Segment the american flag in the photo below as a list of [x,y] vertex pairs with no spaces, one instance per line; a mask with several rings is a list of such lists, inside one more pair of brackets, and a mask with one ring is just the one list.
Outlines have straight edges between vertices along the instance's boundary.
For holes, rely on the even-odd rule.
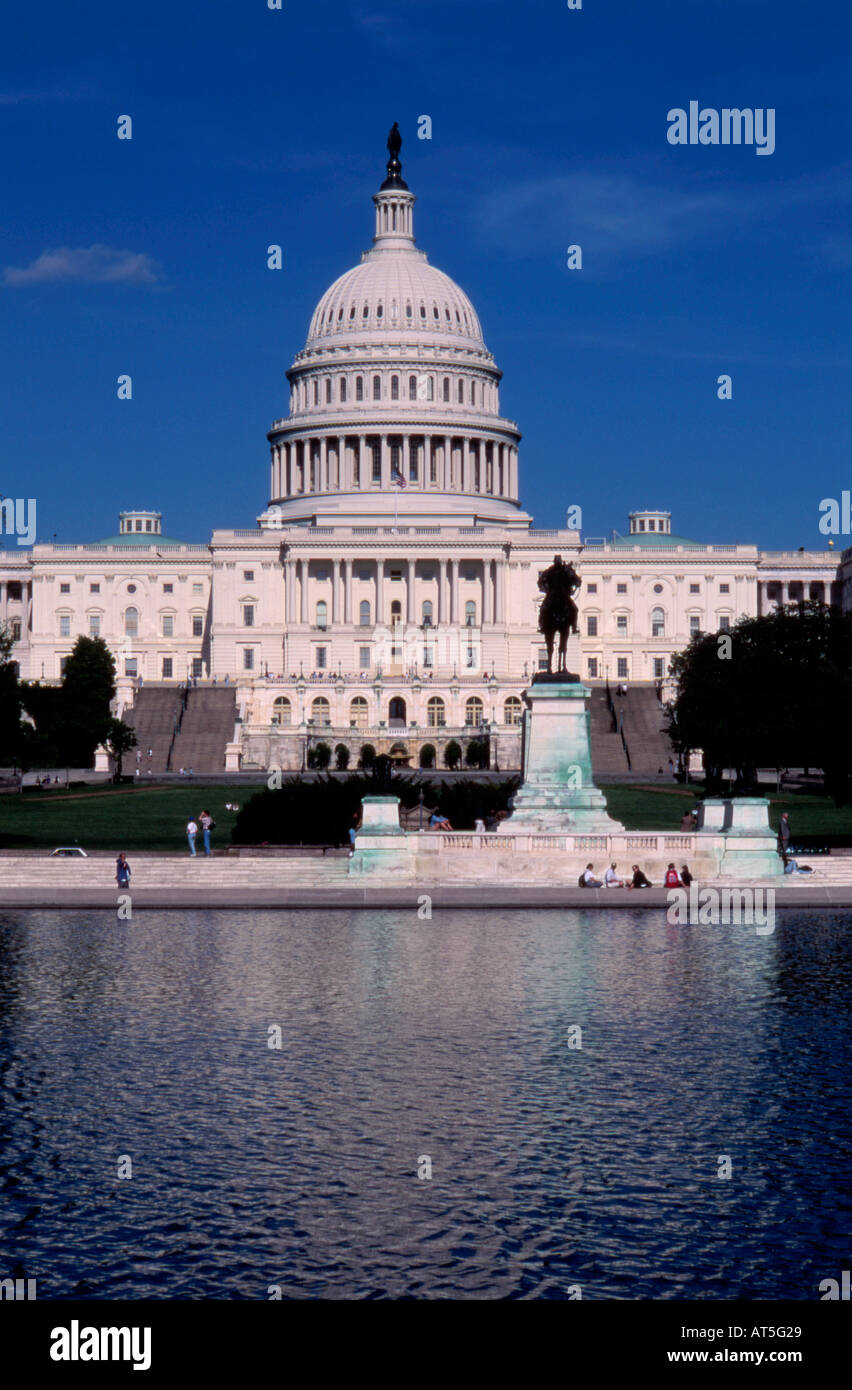
[[392,471],[391,480],[393,484],[403,489],[407,486],[406,481],[398,467],[395,467]]

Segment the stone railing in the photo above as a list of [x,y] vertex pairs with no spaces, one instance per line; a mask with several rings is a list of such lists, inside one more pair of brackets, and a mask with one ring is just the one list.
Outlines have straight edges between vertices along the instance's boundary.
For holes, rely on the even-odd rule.
[[600,857],[623,858],[626,854],[681,855],[695,852],[697,843],[695,833],[687,832],[602,834],[598,835],[486,833],[474,832],[447,832],[429,831],[429,840],[439,842],[438,851],[481,850],[521,854],[550,852],[554,851],[565,854],[596,854]]

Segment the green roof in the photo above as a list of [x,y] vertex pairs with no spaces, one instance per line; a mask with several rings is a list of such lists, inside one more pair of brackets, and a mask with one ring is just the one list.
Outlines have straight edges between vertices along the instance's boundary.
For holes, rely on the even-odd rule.
[[184,542],[153,533],[141,532],[137,533],[124,533],[95,542],[96,545],[123,547],[153,546],[158,547],[180,547]]
[[683,546],[704,546],[702,543],[676,535],[657,532],[652,533],[645,532],[622,536],[614,537],[610,543],[614,547],[630,548],[637,546],[644,548],[653,548]]

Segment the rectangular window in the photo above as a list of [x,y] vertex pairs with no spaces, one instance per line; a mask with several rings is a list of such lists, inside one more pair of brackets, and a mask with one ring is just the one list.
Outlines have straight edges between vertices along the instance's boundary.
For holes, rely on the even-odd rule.
[[701,629],[700,626],[700,615],[690,615],[689,620],[689,629],[690,635],[699,634]]
[[628,659],[620,656],[617,660],[617,677],[620,679],[625,679],[629,678],[628,663]]
[[724,632],[730,631],[730,617],[724,614],[720,619],[720,630]]
[[690,583],[689,590],[690,594],[696,594],[700,593],[700,585],[696,583]]
[[318,671],[327,669],[327,655],[328,649],[324,646],[318,646],[315,650],[315,667]]
[[541,671],[546,671],[548,667],[547,647],[538,648],[538,669]]
[[16,618],[11,621],[11,636],[13,642],[19,642],[21,639],[21,620]]
[[592,594],[597,594],[597,583],[589,583],[586,587],[586,592]]
[[60,583],[60,594],[70,594],[70,583]]
[[203,677],[203,659],[200,657],[194,657],[192,660],[191,676],[201,678]]
[[627,615],[616,615],[616,627],[618,632],[621,633],[626,634],[628,629],[628,620]]
[[653,658],[653,675],[655,679],[662,679],[664,676],[664,658]]
[[588,669],[587,673],[589,678],[595,679],[598,675],[598,658],[589,658],[587,664]]
[[138,659],[134,657],[129,657],[125,659],[124,668],[124,673],[126,677],[138,677]]
[[162,659],[162,679],[173,679],[173,658],[167,657]]
[[61,615],[59,619],[59,637],[70,637],[71,633],[71,619],[69,615]]
[[165,582],[163,585],[163,594],[169,594],[173,593],[173,583]]
[[204,620],[202,615],[193,615],[192,620],[192,635],[195,637],[199,637],[203,636]]
[[627,594],[627,583],[618,583],[616,587],[617,594]]
[[91,583],[90,586],[90,593],[95,594],[100,593],[100,583]]
[[381,483],[381,446],[374,443],[371,447],[372,461],[372,481],[375,483]]
[[247,671],[255,670],[255,654],[254,649],[248,648],[243,649],[243,669]]
[[89,636],[92,638],[96,638],[100,637],[101,625],[100,615],[96,614],[89,615]]
[[174,636],[174,616],[170,614],[164,614],[162,620],[162,636],[170,638]]
[[254,605],[243,605],[243,622],[246,627],[250,627],[254,626],[255,609]]
[[720,586],[720,593],[727,594],[730,592],[730,585],[726,583],[722,583]]
[[433,668],[433,652],[431,647],[428,646],[423,648],[423,664],[424,668]]
[[596,615],[587,615],[586,624],[587,622],[587,636],[592,637],[596,637],[598,634],[598,619]]
[[253,582],[255,577],[254,570],[243,570],[243,577],[244,581]]
[[193,583],[192,588],[192,593],[203,593],[203,589],[204,587],[202,583]]
[[366,646],[361,646],[359,649],[359,668],[362,670],[369,670],[371,665],[370,658],[370,647]]
[[468,647],[466,655],[466,664],[467,668],[474,668],[475,664],[475,651],[473,647]]

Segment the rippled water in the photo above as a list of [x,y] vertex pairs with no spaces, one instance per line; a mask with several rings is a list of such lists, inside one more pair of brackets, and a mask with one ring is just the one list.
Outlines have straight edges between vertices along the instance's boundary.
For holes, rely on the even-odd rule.
[[[205,912],[139,912],[130,924],[100,912],[9,912],[0,917],[0,1274],[37,1277],[39,1296],[265,1298],[276,1283],[287,1297],[565,1297],[573,1284],[588,1298],[816,1298],[818,1282],[849,1266],[850,919],[839,915],[782,913],[771,937],[745,927],[672,928],[654,911],[437,912],[430,922],[409,913]],[[732,1158],[731,1180],[717,1178],[718,1156]],[[132,1158],[133,1178],[116,1177],[121,1155]],[[422,1155],[431,1158],[432,1179],[416,1176]],[[569,1047],[569,1029],[580,1024],[583,1048]],[[281,1050],[267,1046],[274,1025],[281,1028]]]

